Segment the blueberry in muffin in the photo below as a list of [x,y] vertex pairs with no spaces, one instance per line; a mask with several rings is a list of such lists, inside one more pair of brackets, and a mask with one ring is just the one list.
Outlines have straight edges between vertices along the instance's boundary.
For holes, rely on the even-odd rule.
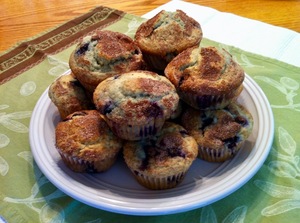
[[122,33],[105,30],[103,31],[99,31],[92,35],[84,37],[80,43],[76,47],[70,56],[69,63],[71,69],[74,74],[82,84],[88,91],[93,92],[97,85],[102,81],[108,77],[121,73],[144,68],[144,63],[141,50],[139,48],[131,38]]
[[197,45],[201,42],[202,38],[202,30],[200,25],[197,21],[190,17],[184,12],[180,10],[173,12],[163,10],[152,18],[141,24],[137,30],[135,36],[135,41],[142,51],[145,59],[149,66],[154,70],[163,71],[168,63],[177,55],[184,50],[190,47]]
[[57,125],[55,131],[56,147],[64,163],[72,170],[76,172],[83,172],[94,173],[107,171],[115,162],[118,155],[123,145],[123,140],[120,139],[113,134],[98,111],[94,110],[83,110],[71,114]]
[[197,109],[219,109],[223,108],[236,99],[240,94],[243,88],[242,84],[245,76],[244,71],[238,63],[234,61],[231,54],[224,50],[219,50],[214,47],[200,47],[193,47],[186,50],[181,53],[168,64],[164,72],[166,77],[174,84],[181,99],[191,106]]
[[183,180],[186,173],[195,159],[197,158],[198,151],[197,144],[194,139],[194,138],[188,135],[186,130],[180,125],[170,122],[165,122],[163,128],[154,136],[148,139],[139,141],[125,141],[123,153],[125,161],[137,181],[143,186],[150,189],[167,189],[176,187]]
[[149,137],[156,134],[161,128],[164,123],[175,111],[178,105],[179,97],[172,83],[165,77],[149,71],[140,70],[138,71],[134,71],[108,78],[99,84],[94,92],[93,99],[95,105],[98,110],[103,116],[114,133],[120,138],[128,140],[138,140]]
[[72,73],[67,75],[63,75],[59,77],[49,86],[48,93],[49,97],[54,104],[57,108],[59,112],[61,119],[66,118],[70,114],[77,111],[84,110],[93,109],[94,107],[91,99],[85,89],[78,80],[74,77]]
[[222,162],[231,158],[238,152],[251,133],[253,128],[253,118],[247,109],[238,103],[235,102],[222,109],[210,110],[197,110],[191,107],[187,108],[183,113],[181,119],[181,124],[187,130],[190,135],[194,137],[198,145],[199,153],[199,158],[212,162]]

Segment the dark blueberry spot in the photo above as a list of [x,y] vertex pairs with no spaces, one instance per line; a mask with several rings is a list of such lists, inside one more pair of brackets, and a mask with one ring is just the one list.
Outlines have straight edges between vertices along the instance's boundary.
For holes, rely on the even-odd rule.
[[103,109],[103,113],[104,115],[109,113],[115,108],[114,104],[110,101],[106,103]]
[[228,149],[233,150],[236,146],[237,142],[239,141],[239,137],[237,136],[234,137],[226,139],[223,141]]
[[188,135],[187,131],[186,130],[182,130],[178,132],[180,133],[182,137],[187,137]]
[[76,53],[78,56],[83,54],[88,50],[89,44],[90,43],[86,43],[80,47],[76,52]]
[[140,54],[140,51],[138,49],[135,49],[134,54],[138,54],[136,55]]
[[163,111],[161,107],[158,106],[156,102],[151,102],[150,106],[148,106],[146,110],[144,112],[145,116],[149,117],[153,117],[155,118],[163,115]]
[[139,169],[143,171],[143,170],[147,169],[149,162],[149,150],[150,150],[154,147],[152,147],[148,145],[144,145],[142,149],[145,151],[145,156],[142,160],[141,165],[140,164]]
[[197,103],[200,108],[206,108],[210,106],[211,104],[211,96],[207,95],[204,95],[197,98]]
[[149,159],[146,157],[147,158],[143,159],[141,164],[139,168],[139,169],[143,171],[147,169],[149,163]]
[[241,125],[244,126],[246,126],[248,123],[247,119],[241,116],[237,116],[235,119],[235,123],[236,122]]
[[85,170],[86,172],[90,173],[94,173],[98,172],[95,168],[93,163],[89,163],[88,161],[87,166]]
[[135,176],[136,175],[139,175],[138,171],[134,171]]
[[170,157],[174,157],[178,156],[184,158],[186,157],[186,154],[180,149],[182,148],[175,147],[173,148],[161,149],[155,146],[155,142],[154,140],[151,140],[147,141],[147,144],[143,145],[142,149],[144,150],[145,154],[146,155],[142,158],[141,163],[139,167],[139,169],[143,171],[144,170],[148,168],[149,163],[149,159],[152,158],[156,157],[160,159],[163,159],[168,156]]
[[180,87],[184,81],[184,76],[181,76],[180,80],[178,82],[178,87]]
[[184,158],[185,158],[186,155],[185,154],[181,149],[182,148],[174,147],[172,148],[168,148],[168,154],[170,157],[174,157],[178,156]]
[[209,117],[206,116],[205,113],[201,116],[201,119],[202,123],[201,130],[203,130],[208,126],[213,123],[213,118]]
[[71,81],[70,80],[70,84],[73,86],[83,88],[83,87],[80,82],[76,79]]
[[120,75],[116,75],[112,78],[117,79],[121,76]]

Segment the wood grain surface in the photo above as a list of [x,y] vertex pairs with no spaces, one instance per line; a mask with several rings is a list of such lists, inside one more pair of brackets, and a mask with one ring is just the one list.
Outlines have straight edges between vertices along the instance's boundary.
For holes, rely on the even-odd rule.
[[[71,19],[89,11],[97,6],[102,5],[114,8],[133,14],[140,16],[169,1],[167,0],[137,0],[139,1],[113,0],[108,1],[100,0],[20,0],[16,1],[8,0],[1,0],[0,9],[0,52],[5,51],[20,41],[30,38],[57,26]],[[225,0],[221,1],[211,0],[187,0],[185,1],[214,8],[220,11],[232,13],[249,18],[290,29],[300,32],[300,0]]]

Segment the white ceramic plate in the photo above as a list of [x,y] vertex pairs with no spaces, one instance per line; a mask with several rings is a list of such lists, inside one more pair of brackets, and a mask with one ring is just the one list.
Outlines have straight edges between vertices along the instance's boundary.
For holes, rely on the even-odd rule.
[[30,126],[30,142],[33,155],[38,166],[48,179],[58,188],[70,196],[88,205],[101,209],[113,212],[134,215],[156,215],[176,213],[190,210],[210,204],[221,199],[234,192],[248,181],[259,170],[269,153],[273,139],[274,131],[273,115],[268,100],[258,85],[247,75],[244,82],[244,89],[238,100],[242,104],[250,111],[254,119],[254,127],[252,133],[239,153],[231,160],[221,164],[211,163],[199,160],[195,161],[191,167],[183,182],[174,189],[155,191],[146,189],[138,184],[133,177],[121,158],[118,161],[111,169],[104,173],[94,174],[82,174],[73,172],[64,165],[55,147],[55,138],[54,134],[56,125],[60,119],[57,109],[47,96],[48,88],[43,94],[37,103],[32,115]]

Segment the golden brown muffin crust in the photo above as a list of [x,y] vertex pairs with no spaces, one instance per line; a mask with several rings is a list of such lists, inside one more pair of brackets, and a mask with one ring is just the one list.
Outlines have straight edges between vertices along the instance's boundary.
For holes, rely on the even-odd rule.
[[140,49],[131,38],[122,33],[105,30],[96,32],[94,35],[85,37],[78,45],[75,50],[71,53],[69,61],[70,67],[74,74],[84,85],[87,88],[91,91],[103,80],[116,74],[133,70],[142,69],[144,65],[142,54]]
[[186,109],[181,118],[182,124],[192,136],[196,139],[197,143],[203,147],[214,149],[221,149],[228,143],[228,140],[232,140],[243,141],[247,139],[251,132],[253,127],[253,119],[251,115],[244,107],[236,103],[232,103],[224,109],[214,110],[201,111],[191,108]]
[[61,76],[54,81],[50,86],[48,92],[49,97],[58,109],[60,113],[62,119],[66,118],[66,116],[76,111],[84,110],[93,108],[93,104],[92,102],[86,93],[84,88],[76,78],[71,74]]
[[168,12],[162,9],[162,11],[141,25],[136,32],[135,39],[142,51],[162,56],[162,57],[166,56],[166,53],[173,53],[177,54],[183,50],[189,47],[199,44],[202,38],[202,32],[200,24],[192,18],[188,16],[181,10],[176,10],[176,12]]
[[224,50],[219,50],[214,47],[194,47],[184,51],[172,60],[165,69],[165,74],[178,90],[185,92],[190,92],[191,94],[202,95],[216,95],[227,94],[237,89],[242,83],[244,79],[244,71],[232,58],[230,54]]
[[160,132],[153,138],[145,141],[129,142],[129,141],[125,143],[123,152],[124,152],[125,159],[127,164],[131,169],[144,171],[144,173],[150,174],[154,176],[158,174],[157,176],[166,176],[174,174],[170,171],[179,171],[186,170],[196,158],[198,153],[198,150],[196,142],[193,137],[189,136],[186,131],[182,126],[170,122],[166,122],[164,126]]
[[57,148],[67,155],[81,159],[92,162],[92,161],[101,159],[105,159],[109,157],[114,156],[118,153],[122,146],[122,140],[113,135],[108,126],[104,120],[101,116],[100,113],[94,110],[86,110],[82,111],[76,112],[70,115],[64,120],[57,125],[55,135],[56,133],[56,144]]
[[168,79],[155,73],[147,71],[131,71],[133,72],[126,73],[119,76],[109,78],[99,84],[94,93],[94,102],[100,113],[117,123],[122,124],[138,124],[136,123],[142,124],[159,117],[165,118],[169,118],[172,113],[176,110],[178,104],[179,98],[174,87]]

